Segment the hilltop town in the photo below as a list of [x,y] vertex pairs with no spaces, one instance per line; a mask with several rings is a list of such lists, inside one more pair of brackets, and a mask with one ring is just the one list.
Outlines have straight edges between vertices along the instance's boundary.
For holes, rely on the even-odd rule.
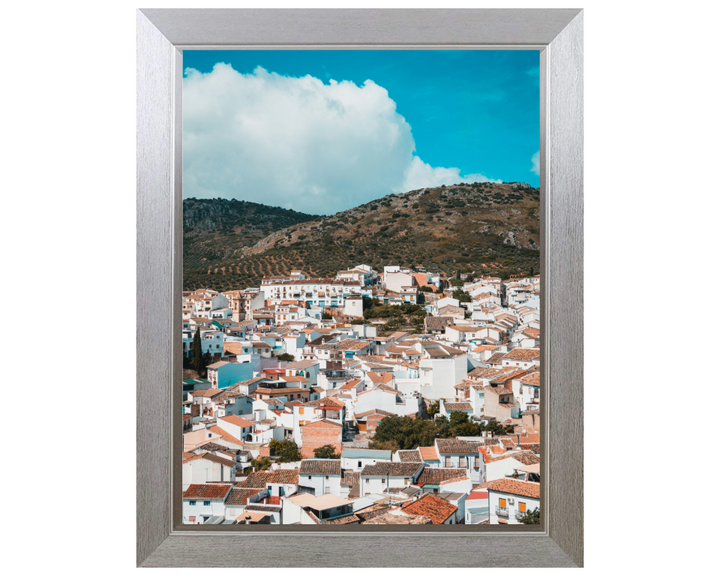
[[465,272],[449,279],[420,267],[385,266],[380,273],[367,265],[358,265],[328,278],[311,278],[299,269],[286,276],[263,277],[258,287],[222,292],[205,289],[183,292],[182,473],[182,517],[185,524],[538,524],[540,512],[540,276],[501,278]]

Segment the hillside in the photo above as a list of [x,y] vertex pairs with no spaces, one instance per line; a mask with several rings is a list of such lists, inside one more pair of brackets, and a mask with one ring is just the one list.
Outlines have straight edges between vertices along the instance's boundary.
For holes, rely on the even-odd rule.
[[197,199],[191,198],[183,201],[183,261],[186,272],[193,270],[209,270],[221,262],[237,259],[244,251],[272,233],[300,223],[314,220],[319,217],[280,208],[244,201],[220,199]]
[[185,259],[184,288],[189,290],[204,286],[222,290],[258,286],[263,275],[286,275],[292,269],[301,269],[313,276],[333,275],[339,270],[360,263],[369,264],[378,269],[391,264],[403,265],[422,264],[430,271],[451,275],[460,269],[496,274],[539,273],[539,227],[540,219],[539,190],[525,184],[509,183],[500,184],[478,183],[424,189],[388,196],[331,216],[318,217],[252,203],[222,200],[184,200]]

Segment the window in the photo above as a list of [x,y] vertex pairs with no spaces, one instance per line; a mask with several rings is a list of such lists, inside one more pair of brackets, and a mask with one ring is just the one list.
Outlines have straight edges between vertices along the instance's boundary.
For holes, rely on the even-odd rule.
[[386,479],[384,477],[382,480],[382,484],[385,484],[386,483]]
[[203,505],[206,506],[210,506],[210,501],[203,501]]
[[445,467],[451,467],[451,458],[448,456],[446,456],[445,459]]
[[500,498],[499,501],[499,506],[502,508],[506,508],[507,506],[507,500],[503,498]]
[[362,467],[362,462],[360,461],[358,461],[357,467],[360,468]]
[[325,479],[328,480],[329,480],[329,476],[326,476]]
[[526,511],[526,503],[522,502],[520,503],[519,504],[519,511],[523,513],[527,512]]
[[459,466],[462,467],[466,467],[467,465],[467,457],[465,456],[461,456],[459,460]]
[[192,500],[188,503],[192,506],[196,505],[196,501]]

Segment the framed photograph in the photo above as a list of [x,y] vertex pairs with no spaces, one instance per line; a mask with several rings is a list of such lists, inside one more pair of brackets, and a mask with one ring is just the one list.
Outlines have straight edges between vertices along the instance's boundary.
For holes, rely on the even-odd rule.
[[137,12],[137,467],[137,564],[150,567],[333,566],[368,566],[583,566],[583,275],[583,47],[582,10],[147,10]]

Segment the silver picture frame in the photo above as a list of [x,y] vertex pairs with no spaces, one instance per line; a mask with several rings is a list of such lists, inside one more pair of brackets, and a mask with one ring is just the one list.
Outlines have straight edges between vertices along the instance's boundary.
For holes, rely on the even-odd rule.
[[[278,10],[141,9],[137,11],[137,563],[141,567],[331,567],[582,567],[583,561],[583,14],[580,9],[376,10]],[[536,526],[361,526],[332,528],[269,526],[182,526],[179,513],[182,436],[180,416],[182,251],[182,182],[181,99],[183,50],[203,48],[364,49],[539,49],[541,66],[541,224],[542,322],[541,524]]]

